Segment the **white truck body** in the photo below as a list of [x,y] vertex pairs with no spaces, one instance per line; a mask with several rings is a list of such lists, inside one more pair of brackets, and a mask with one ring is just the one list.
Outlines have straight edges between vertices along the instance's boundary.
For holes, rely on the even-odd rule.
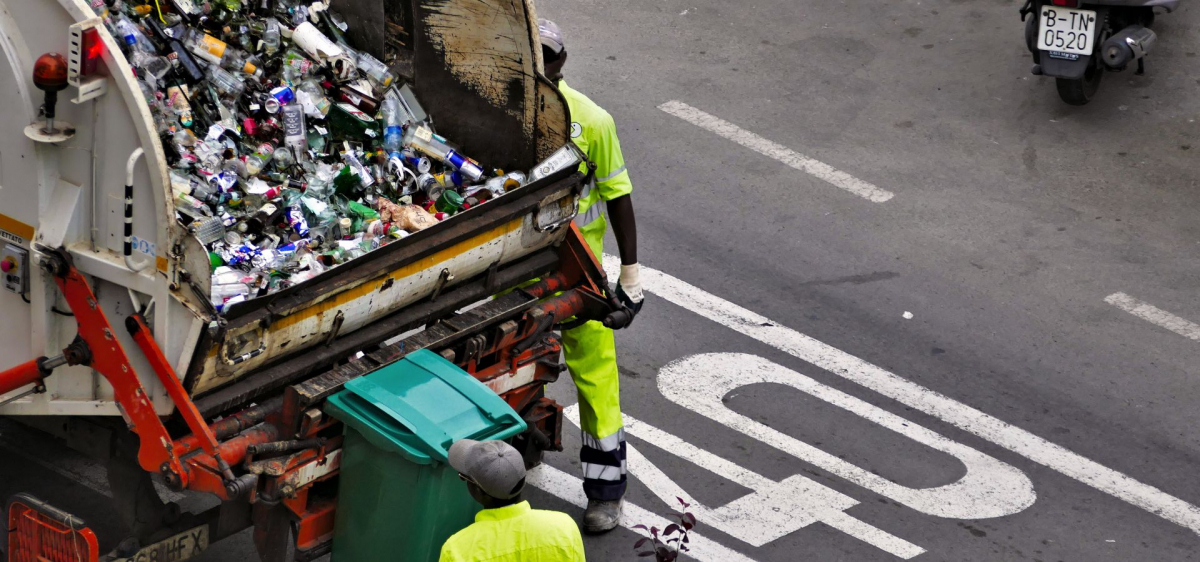
[[[18,268],[29,273],[25,294],[0,290],[0,371],[39,356],[56,354],[75,337],[75,319],[55,311],[67,311],[53,279],[38,266],[34,244],[68,249],[76,267],[90,279],[100,304],[115,327],[134,310],[134,302],[153,301],[152,326],[154,337],[194,397],[224,386],[272,363],[320,344],[332,330],[346,335],[433,294],[447,271],[452,280],[466,280],[561,241],[564,228],[543,228],[573,214],[576,191],[561,190],[549,195],[535,210],[440,243],[386,271],[377,269],[354,278],[312,280],[270,305],[271,322],[229,323],[229,330],[216,340],[203,339],[215,317],[200,295],[208,293],[208,251],[175,220],[166,160],[149,110],[133,74],[118,47],[85,0],[0,0],[0,98],[7,108],[0,115],[0,249],[9,244],[28,253]],[[417,64],[437,53],[446,75],[459,78],[467,90],[510,115],[539,159],[525,162],[526,169],[568,142],[569,120],[561,96],[537,72],[540,56],[532,5],[522,0],[501,1],[483,11],[466,3],[442,2],[428,7],[414,0],[419,27],[432,38],[433,51],[416,54]],[[43,94],[32,85],[33,62],[44,52],[67,53],[70,25],[96,25],[104,42],[105,94],[80,104],[71,101],[79,91],[72,86],[58,95],[57,120],[71,124],[75,135],[61,143],[36,143],[24,134],[26,127],[38,121]],[[106,380],[86,366],[62,367],[46,380],[46,391],[0,406],[0,415],[120,415]],[[134,168],[134,261],[150,263],[138,273],[127,268],[123,255],[125,162],[138,147],[146,152]],[[118,336],[159,414],[168,415],[175,408],[130,336],[118,328]],[[494,55],[506,68],[479,73],[479,57],[471,54],[472,37],[485,36],[494,44],[511,45],[512,52]],[[477,24],[460,28],[421,27],[421,21],[449,16],[468,17]],[[494,73],[523,86],[524,99],[513,99],[513,88],[480,87]],[[482,214],[465,213],[429,230],[455,228],[454,221],[471,221]],[[25,389],[0,397],[0,404]],[[487,204],[471,211],[487,212]]]

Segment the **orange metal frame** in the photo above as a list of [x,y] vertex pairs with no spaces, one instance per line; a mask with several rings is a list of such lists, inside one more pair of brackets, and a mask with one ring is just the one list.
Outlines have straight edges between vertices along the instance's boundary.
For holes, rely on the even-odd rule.
[[[143,352],[192,434],[173,440],[155,410],[85,277],[74,267],[66,250],[40,249],[79,326],[76,341],[63,352],[64,358],[39,358],[0,373],[0,394],[43,380],[56,364],[88,365],[108,380],[131,430],[139,437],[138,463],[144,471],[161,473],[170,487],[210,493],[226,501],[246,496],[253,505],[252,516],[259,552],[269,551],[280,535],[276,530],[283,514],[293,522],[296,547],[303,552],[328,547],[332,537],[336,499],[328,493],[312,494],[313,486],[337,476],[339,469],[331,454],[341,447],[340,437],[329,437],[337,422],[314,407],[302,413],[286,389],[282,398],[227,417],[210,426],[194,405],[139,312],[125,319],[126,328]],[[560,451],[561,406],[541,396],[540,390],[562,372],[557,361],[562,346],[551,331],[556,324],[575,317],[596,317],[618,307],[609,296],[601,268],[574,225],[560,249],[560,266],[556,273],[523,290],[543,301],[526,313],[522,329],[500,334],[484,349],[464,360],[466,370],[486,384],[536,364],[532,380],[499,392],[518,412],[532,408],[536,424],[551,440],[551,447]],[[14,539],[25,545],[35,538],[67,532],[94,552],[86,561],[95,562],[95,536],[85,528],[54,529],[52,520],[41,518],[27,503],[12,503],[8,516],[11,550]],[[258,445],[286,453],[256,462],[252,453]],[[53,562],[83,560],[36,553],[37,558],[9,559]],[[243,476],[235,477],[232,467],[244,464]],[[297,450],[286,450],[288,439],[300,444]]]

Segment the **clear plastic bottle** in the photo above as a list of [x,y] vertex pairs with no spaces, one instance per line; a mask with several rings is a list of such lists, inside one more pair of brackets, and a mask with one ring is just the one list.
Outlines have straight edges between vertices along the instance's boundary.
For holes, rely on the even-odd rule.
[[304,80],[297,85],[295,89],[296,98],[303,108],[308,116],[318,119],[323,119],[328,115],[332,105],[321,86],[314,80],[310,78]]
[[176,191],[174,199],[176,210],[195,218],[212,216],[212,212],[207,204],[187,193]]
[[404,118],[405,112],[399,94],[393,89],[389,89],[383,99],[382,110],[385,124],[383,148],[388,152],[389,156],[399,158],[404,144]]
[[312,73],[314,63],[304,55],[294,49],[290,49],[283,55],[283,77],[286,82],[295,83],[301,80]]
[[114,25],[119,35],[119,39],[126,45],[126,48],[136,51],[141,51],[148,54],[158,54],[153,45],[139,27],[122,14],[116,17]]
[[273,56],[279,51],[281,43],[281,38],[280,23],[274,17],[266,19],[264,23],[265,27],[262,36],[262,47],[264,52],[269,56]]
[[243,81],[226,70],[220,67],[214,65],[209,67],[208,72],[208,77],[209,81],[217,90],[221,95],[233,99],[239,98],[245,90],[245,85]]
[[246,171],[249,176],[257,176],[267,165],[271,160],[275,151],[274,145],[269,142],[264,142],[258,146],[255,152],[246,158]]
[[391,85],[395,78],[386,64],[364,51],[358,53],[358,57],[357,62],[359,71],[363,74],[379,89],[386,89]]
[[193,223],[192,230],[201,243],[207,245],[223,239],[225,235],[225,230],[220,217],[208,217]]
[[183,40],[188,49],[198,57],[211,63],[227,69],[242,72],[257,77],[262,75],[262,71],[251,60],[247,54],[229,46],[223,41],[198,29],[189,29]]

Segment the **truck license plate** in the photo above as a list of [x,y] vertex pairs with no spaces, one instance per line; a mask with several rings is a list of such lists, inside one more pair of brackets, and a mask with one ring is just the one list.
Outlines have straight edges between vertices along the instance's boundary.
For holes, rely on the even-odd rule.
[[1041,14],[1041,23],[1038,46],[1040,50],[1058,53],[1077,55],[1090,55],[1093,49],[1098,23],[1095,11],[1074,9],[1052,6],[1043,6]]
[[144,548],[131,557],[118,559],[112,562],[177,562],[191,559],[199,555],[208,547],[209,528],[206,524],[176,535],[158,543]]

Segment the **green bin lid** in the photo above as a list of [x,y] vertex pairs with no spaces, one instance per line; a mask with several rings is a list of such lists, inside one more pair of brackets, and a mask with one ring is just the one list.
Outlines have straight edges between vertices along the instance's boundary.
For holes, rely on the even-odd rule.
[[443,357],[429,350],[419,350],[392,364],[346,383],[343,391],[327,399],[325,411],[360,433],[373,445],[382,450],[398,454],[417,464],[446,463],[450,445],[460,439],[507,439],[524,431],[527,425],[506,402],[485,385]]

